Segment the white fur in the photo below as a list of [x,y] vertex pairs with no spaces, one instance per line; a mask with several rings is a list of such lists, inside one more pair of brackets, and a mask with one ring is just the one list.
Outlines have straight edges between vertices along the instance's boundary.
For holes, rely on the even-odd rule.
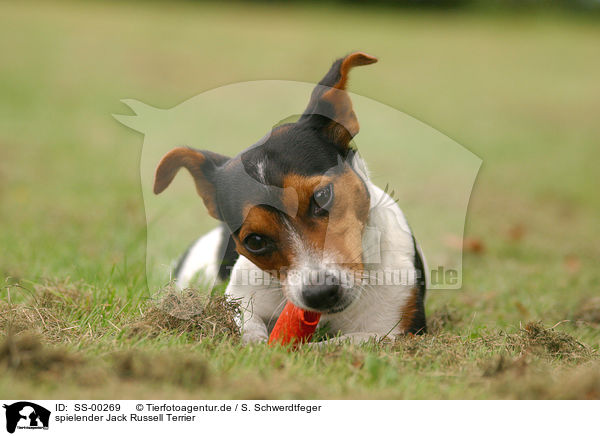
[[208,283],[214,283],[218,277],[219,265],[221,258],[220,248],[222,247],[224,234],[222,229],[218,227],[209,232],[197,240],[190,249],[185,258],[176,278],[176,283],[179,288],[184,288],[188,287],[193,279],[201,275],[203,282]]
[[[407,271],[410,279],[414,279],[415,270],[414,261],[415,256],[413,237],[403,213],[396,203],[388,194],[367,180],[365,165],[357,158],[355,169],[366,183],[370,196],[370,211],[366,229],[363,236],[363,265],[374,275],[384,275],[386,271]],[[321,316],[320,326],[329,323],[330,333],[339,334],[341,338],[361,341],[371,337],[380,337],[401,333],[399,325],[402,311],[414,288],[414,283],[410,282],[357,285],[353,288],[345,291],[357,295],[352,304],[341,312]],[[226,293],[230,298],[240,301],[243,316],[239,321],[244,342],[266,341],[271,330],[287,300],[283,293],[281,283],[261,270],[244,256],[240,256],[233,269]],[[201,272],[209,279],[217,277],[219,256],[223,235],[221,229],[215,229],[197,241],[190,252],[178,277],[178,285],[184,288],[192,277]],[[310,260],[313,253],[303,242],[301,236],[296,235],[295,243],[305,262],[298,267],[310,270],[326,268]],[[249,276],[268,276],[269,280],[258,285],[249,282]],[[296,305],[302,305],[296,293],[288,288],[288,295]],[[329,254],[330,260],[336,256]]]
[[[408,283],[395,285],[386,284],[365,286],[357,290],[360,294],[349,308],[339,313],[322,315],[320,325],[329,323],[330,333],[343,335],[342,339],[352,339],[363,340],[370,337],[381,337],[400,333],[399,322],[403,308],[415,285]],[[390,270],[414,271],[414,246],[409,227],[400,208],[383,190],[368,182],[368,187],[371,197],[371,208],[363,243],[364,250],[363,261],[366,267],[374,273]],[[266,341],[270,330],[285,305],[286,300],[282,292],[281,285],[274,280],[271,284],[260,289],[255,288],[242,281],[239,277],[247,277],[249,270],[261,270],[245,257],[241,256],[233,270],[233,275],[225,293],[241,302],[243,315],[241,322],[244,342]],[[368,250],[374,245],[379,245],[380,250]]]

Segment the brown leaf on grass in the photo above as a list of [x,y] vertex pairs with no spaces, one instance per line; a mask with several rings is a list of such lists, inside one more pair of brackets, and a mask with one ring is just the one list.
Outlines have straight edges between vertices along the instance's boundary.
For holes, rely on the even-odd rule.
[[579,272],[581,268],[581,263],[580,258],[574,255],[567,255],[564,259],[564,266],[567,272],[571,274],[575,274]]
[[485,246],[483,242],[480,238],[472,237],[465,237],[462,239],[455,235],[447,235],[444,241],[446,246],[453,249],[458,250],[463,250],[464,252],[471,253],[482,254],[485,250]]
[[518,242],[522,240],[525,235],[526,231],[525,227],[521,224],[514,224],[508,231],[508,239],[514,242]]
[[516,301],[515,304],[515,306],[519,312],[523,317],[528,317],[530,316],[530,312],[529,311],[520,301]]
[[352,366],[353,367],[357,369],[362,369],[364,366],[364,359],[361,355],[361,357],[355,357],[352,362],[351,364]]

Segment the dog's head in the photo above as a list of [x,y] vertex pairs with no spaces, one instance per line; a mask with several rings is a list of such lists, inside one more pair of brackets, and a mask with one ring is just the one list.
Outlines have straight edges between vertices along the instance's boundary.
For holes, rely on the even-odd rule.
[[238,252],[263,270],[271,272],[281,280],[285,296],[299,307],[328,313],[339,312],[349,306],[357,297],[357,290],[347,280],[362,272],[362,238],[369,212],[369,195],[365,182],[353,165],[354,152],[351,147],[351,141],[360,129],[349,96],[345,91],[350,68],[377,62],[374,57],[358,52],[337,60],[312,93],[308,106],[298,121],[277,126],[259,142],[232,159],[213,152],[182,147],[174,149],[163,157],[156,170],[154,192],[161,193],[171,182],[180,168],[185,167],[193,176],[198,193],[212,217],[224,222],[230,229]]

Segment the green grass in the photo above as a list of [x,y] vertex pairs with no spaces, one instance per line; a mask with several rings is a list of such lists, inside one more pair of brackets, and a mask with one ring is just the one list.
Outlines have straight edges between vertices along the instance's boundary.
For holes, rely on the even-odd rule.
[[[4,277],[0,310],[4,339],[0,351],[0,397],[340,398],[600,398],[600,309],[594,297],[600,296],[600,244],[598,178],[600,115],[600,29],[595,21],[549,14],[513,16],[322,8],[176,3],[4,3],[0,17],[0,150],[0,274]],[[317,80],[332,59],[356,48],[379,56],[381,64],[352,78],[352,90],[399,109],[422,120],[466,146],[484,160],[471,201],[466,233],[486,246],[482,253],[465,253],[463,290],[430,292],[427,303],[433,333],[420,338],[401,338],[395,343],[303,350],[294,354],[261,346],[241,347],[232,332],[211,329],[208,322],[175,323],[163,318],[145,282],[145,219],[137,166],[143,137],[116,123],[109,114],[125,112],[119,99],[136,98],[159,107],[171,107],[200,92],[228,83],[261,79]]]

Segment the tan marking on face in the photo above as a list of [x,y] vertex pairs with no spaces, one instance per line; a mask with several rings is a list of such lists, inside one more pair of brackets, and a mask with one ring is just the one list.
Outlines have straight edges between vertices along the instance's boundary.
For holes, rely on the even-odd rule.
[[[362,234],[368,218],[369,206],[369,199],[365,186],[353,170],[349,166],[342,174],[334,175],[305,177],[294,174],[289,175],[284,178],[284,188],[290,187],[294,189],[297,194],[297,204],[296,198],[282,199],[286,208],[298,205],[298,214],[291,220],[294,227],[304,242],[318,254],[334,254],[337,264],[344,265],[350,269],[362,270]],[[315,191],[332,183],[334,200],[327,217],[315,217],[311,215],[311,200]]]
[[[259,206],[247,205],[243,211],[245,219],[238,235],[233,237],[238,252],[246,257],[263,270],[274,270],[279,271],[290,265],[285,256],[287,243],[283,237],[285,229],[281,220],[274,212]],[[243,242],[247,236],[254,233],[265,236],[273,240],[278,247],[278,250],[268,254],[258,256],[251,253],[246,249]]]
[[[282,203],[287,220],[296,234],[308,248],[318,256],[334,257],[337,265],[342,265],[351,270],[362,271],[362,235],[368,217],[369,207],[369,199],[365,186],[353,170],[349,167],[340,175],[306,177],[295,174],[288,175],[284,179]],[[238,252],[246,257],[263,270],[277,271],[280,279],[285,278],[285,271],[296,264],[298,254],[290,234],[290,229],[278,213],[258,206],[247,205],[244,210],[245,220],[235,241]],[[317,217],[311,215],[312,198],[315,191],[326,186],[333,183],[333,204],[329,211],[329,216]],[[258,256],[248,252],[243,243],[244,239],[252,233],[266,236],[276,243],[277,248],[275,252]]]

